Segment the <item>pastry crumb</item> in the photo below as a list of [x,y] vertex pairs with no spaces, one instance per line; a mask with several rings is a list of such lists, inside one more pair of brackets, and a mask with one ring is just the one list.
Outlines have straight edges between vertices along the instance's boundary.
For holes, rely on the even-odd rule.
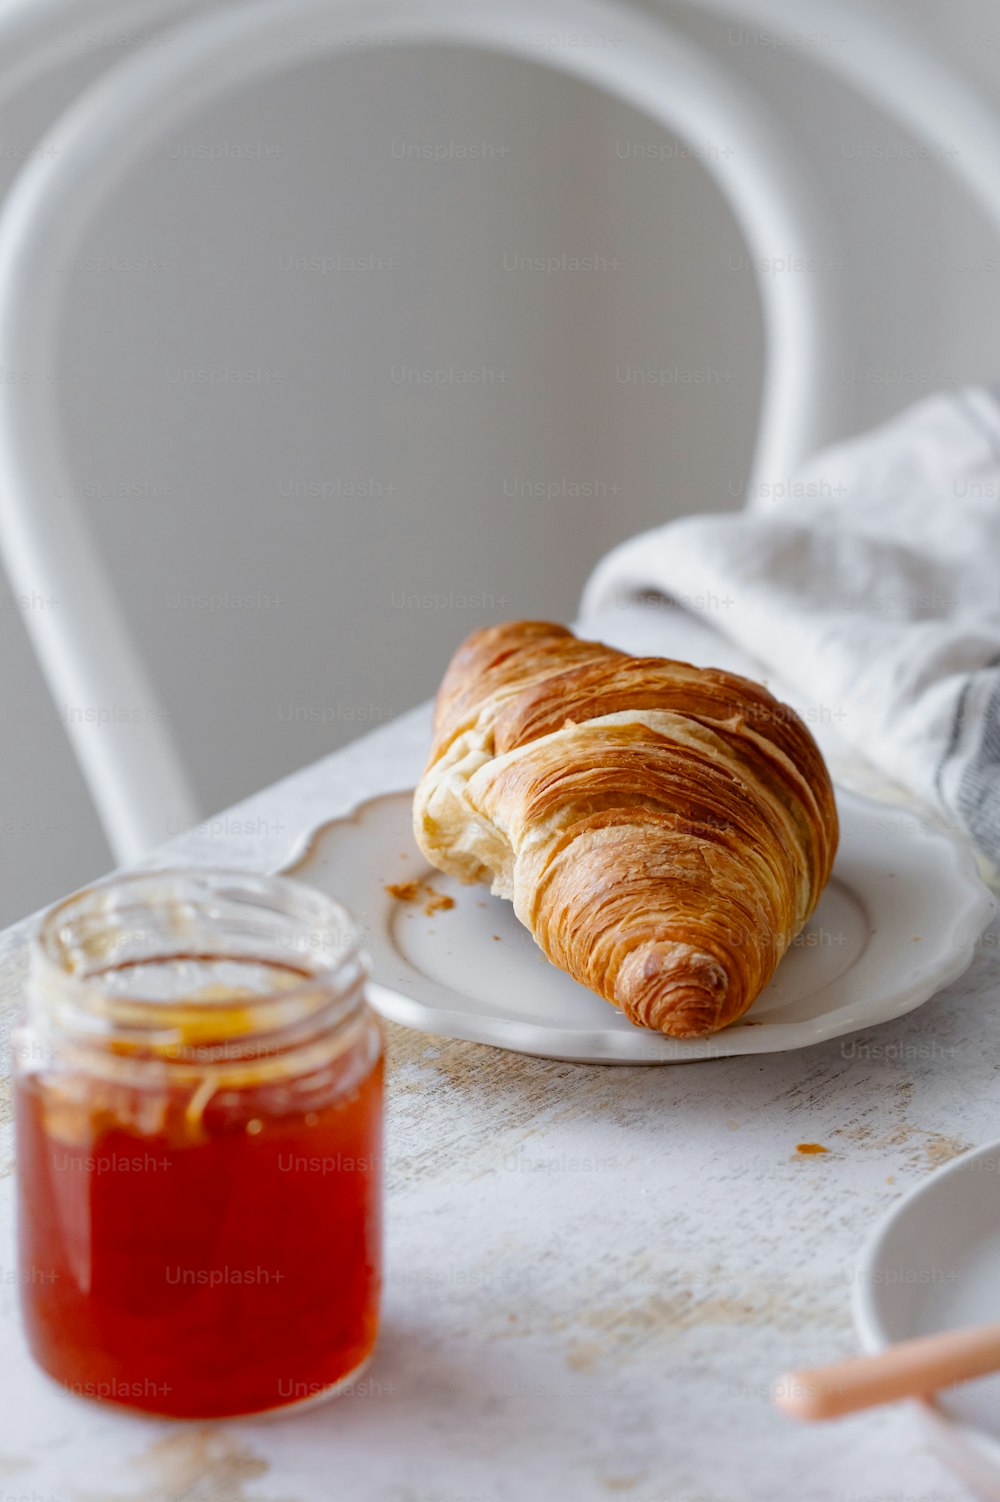
[[386,884],[385,891],[397,900],[409,902],[417,900],[421,887],[421,883],[414,881],[404,883]]
[[803,1142],[796,1145],[796,1151],[800,1154],[806,1155],[825,1154],[830,1150],[821,1144],[815,1143]]
[[449,910],[455,907],[455,900],[448,895],[439,893],[430,885],[420,880],[402,883],[390,883],[385,885],[385,891],[395,899],[405,902],[423,901],[424,905],[423,909],[425,916],[433,916],[436,912]]

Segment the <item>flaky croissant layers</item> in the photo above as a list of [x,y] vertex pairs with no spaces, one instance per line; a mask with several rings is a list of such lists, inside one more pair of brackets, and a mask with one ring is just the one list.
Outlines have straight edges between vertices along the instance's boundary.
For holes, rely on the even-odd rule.
[[414,796],[416,841],[432,865],[469,881],[488,881],[513,907],[551,961],[622,1010],[633,1023],[681,1038],[703,1037],[743,1016],[814,909],[832,866],[839,832],[832,786],[819,749],[800,718],[758,684],[733,674],[658,658],[635,658],[543,622],[517,622],[474,632],[454,655],[437,696],[431,757]]

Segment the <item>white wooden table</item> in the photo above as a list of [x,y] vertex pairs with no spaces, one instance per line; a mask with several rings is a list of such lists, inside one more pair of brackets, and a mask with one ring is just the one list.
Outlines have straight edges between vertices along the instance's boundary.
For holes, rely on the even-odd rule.
[[[354,1394],[281,1421],[188,1425],[140,1419],[65,1396],[31,1367],[20,1334],[10,1233],[10,1174],[5,1179],[0,1330],[0,1502],[331,1502],[758,1502],[950,1502],[968,1496],[927,1450],[913,1413],[903,1407],[808,1430],[771,1409],[766,1387],[781,1370],[854,1350],[849,1308],[852,1261],[869,1228],[898,1195],[963,1148],[1000,1136],[1000,1025],[994,931],[962,981],[908,1017],[855,1038],[791,1054],[668,1067],[587,1067],[548,1062],[390,1028],[388,1266],[383,1329],[376,1359]],[[163,851],[156,861],[275,867],[306,829],[378,791],[412,785],[424,758],[428,719],[418,710],[262,793]],[[0,938],[0,1020],[6,1033],[20,991],[26,924]],[[0,1108],[9,1151],[9,1101],[5,1079]],[[826,1155],[797,1155],[801,1141],[824,1144]]]

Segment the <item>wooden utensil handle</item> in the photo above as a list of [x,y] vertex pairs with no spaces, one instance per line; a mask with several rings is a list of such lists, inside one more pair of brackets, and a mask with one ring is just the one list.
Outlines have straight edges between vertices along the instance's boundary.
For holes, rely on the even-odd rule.
[[901,1342],[874,1355],[856,1357],[826,1366],[794,1372],[780,1379],[774,1388],[774,1401],[783,1411],[799,1419],[811,1421],[827,1419],[907,1398],[923,1397],[944,1388],[1000,1370],[1000,1323],[951,1331]]

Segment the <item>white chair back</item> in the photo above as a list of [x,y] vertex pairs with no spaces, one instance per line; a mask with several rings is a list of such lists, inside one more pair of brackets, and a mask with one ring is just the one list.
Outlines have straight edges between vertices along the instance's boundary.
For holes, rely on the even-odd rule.
[[[835,378],[845,289],[826,271],[773,274],[775,265],[824,266],[831,239],[806,168],[768,108],[740,81],[664,21],[597,0],[258,0],[192,15],[184,0],[107,0],[87,7],[86,27],[178,22],[162,42],[114,65],[64,112],[9,191],[0,222],[0,367],[19,369],[51,363],[74,250],[125,174],[151,147],[218,96],[318,54],[393,43],[456,44],[514,55],[575,76],[621,99],[681,137],[704,162],[731,208],[756,270],[766,343],[766,369],[750,494],[762,497],[837,426]],[[196,803],[167,723],[73,494],[52,383],[25,383],[0,390],[0,547],[14,589],[58,598],[59,610],[34,612],[27,624],[55,700],[68,707],[67,729],[116,856],[131,861],[196,817]],[[911,130],[952,150],[949,159],[1000,227],[1000,132],[993,114],[897,31],[837,0],[698,0],[702,6],[781,30],[823,25],[846,41],[823,56],[844,78],[896,112]],[[20,0],[0,23],[0,54],[11,60],[0,97],[82,40],[79,6],[71,0]],[[553,49],[547,39],[554,30],[614,38],[614,45]],[[718,149],[738,139],[738,154]]]

